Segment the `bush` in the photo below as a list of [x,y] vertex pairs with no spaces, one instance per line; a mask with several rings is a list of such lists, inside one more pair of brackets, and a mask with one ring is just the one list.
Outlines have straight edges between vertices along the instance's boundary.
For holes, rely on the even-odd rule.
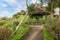
[[14,21],[13,24],[15,26],[16,26],[20,23],[18,21]]
[[0,28],[0,40],[10,40],[10,39],[12,32],[12,31],[6,28]]
[[5,23],[2,22],[0,22],[0,26],[1,26]]
[[30,23],[36,23],[37,21],[37,19],[36,18],[32,18],[30,21],[32,22]]
[[44,15],[42,18],[39,18],[39,22],[43,24],[44,22],[45,24],[46,19]]
[[[46,28],[47,31],[44,33],[49,32],[47,34],[49,34],[54,40],[60,40],[60,19],[57,18],[49,18],[49,19],[48,18],[44,26]],[[43,29],[43,30],[45,30]],[[46,35],[46,36],[48,36]],[[44,31],[43,31],[44,32]],[[49,38],[49,37],[48,37]]]
[[30,27],[29,25],[27,26],[26,24],[26,27],[22,27],[22,26],[17,30],[16,34],[12,35],[11,40],[21,40],[25,34],[29,31]]
[[43,30],[43,34],[44,40],[53,40],[53,38],[48,32],[45,26],[44,26]]

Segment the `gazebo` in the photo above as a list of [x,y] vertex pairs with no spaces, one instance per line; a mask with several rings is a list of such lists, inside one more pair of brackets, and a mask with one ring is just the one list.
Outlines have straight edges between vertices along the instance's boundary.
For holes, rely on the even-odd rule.
[[29,16],[32,17],[41,17],[45,15],[49,15],[49,13],[48,13],[44,10],[41,8],[36,7],[35,10],[35,12]]
[[35,8],[35,12],[31,14],[30,15],[30,19],[31,19],[35,22],[33,22],[30,20],[30,23],[35,24],[40,24],[45,23],[40,20],[45,20],[45,17],[50,14],[48,13],[44,10],[42,8],[36,7]]

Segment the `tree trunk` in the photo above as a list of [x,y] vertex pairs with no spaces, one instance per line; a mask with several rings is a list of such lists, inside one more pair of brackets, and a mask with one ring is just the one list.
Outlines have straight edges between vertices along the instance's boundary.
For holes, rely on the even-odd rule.
[[60,14],[60,7],[59,9],[59,16]]
[[37,6],[37,0],[36,0],[35,5],[36,8]]
[[54,9],[53,1],[52,0],[50,1],[51,3],[51,9],[50,14],[52,18],[53,16],[54,11],[53,13]]

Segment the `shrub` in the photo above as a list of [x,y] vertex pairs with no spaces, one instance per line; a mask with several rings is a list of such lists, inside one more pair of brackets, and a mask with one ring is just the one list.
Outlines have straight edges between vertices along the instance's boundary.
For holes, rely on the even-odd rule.
[[13,24],[13,30],[15,30],[17,25],[20,23],[18,21],[14,21]]
[[22,27],[22,26],[17,30],[16,34],[12,35],[11,40],[21,40],[25,34],[29,31],[30,27],[29,25],[27,26],[26,24],[26,27]]
[[10,39],[12,32],[12,31],[6,28],[0,28],[0,40],[10,40]]
[[48,32],[45,26],[44,26],[43,30],[43,34],[44,40],[53,40],[53,38]]
[[5,23],[3,21],[0,21],[0,26],[1,26]]
[[30,21],[32,22],[30,23],[36,23],[37,21],[37,19],[36,18],[32,18]]
[[42,18],[39,18],[39,22],[41,23],[45,23],[46,19],[44,15]]
[[54,40],[60,40],[60,19],[56,18],[48,18],[44,26],[45,27],[47,31],[45,31],[49,33],[48,34],[52,36]]
[[20,23],[18,21],[14,21],[13,24],[14,25],[16,26]]

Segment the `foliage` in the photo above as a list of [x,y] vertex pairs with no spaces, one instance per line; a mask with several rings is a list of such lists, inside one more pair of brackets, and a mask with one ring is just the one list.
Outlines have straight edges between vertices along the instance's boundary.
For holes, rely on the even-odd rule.
[[24,21],[24,23],[28,23],[29,19],[29,17],[28,15]]
[[39,18],[39,22],[41,23],[45,23],[46,19],[45,16],[41,16],[43,17]]
[[1,27],[4,23],[2,20],[0,23],[0,25]]
[[44,40],[53,40],[53,38],[48,32],[45,26],[44,26],[43,30],[43,34]]
[[37,19],[35,17],[30,19],[31,23],[36,23],[37,21]]
[[17,18],[21,15],[21,12],[19,12],[15,14],[13,16],[14,19],[14,17]]
[[[20,15],[19,19],[18,17],[17,20],[19,22],[23,19],[24,15]],[[24,21],[24,23],[27,23],[28,21],[28,16],[27,16]]]
[[44,24],[46,20],[46,18],[47,17],[43,16],[39,18],[38,19],[34,17],[32,18],[30,18],[30,23],[34,24],[35,23],[39,23]]
[[14,21],[13,24],[15,26],[16,26],[20,23],[18,21]]
[[18,23],[19,22],[23,19],[24,15],[20,15],[17,19]]
[[[52,36],[53,39],[56,40],[60,40],[60,19],[59,21],[60,18],[55,18],[57,17],[53,18],[48,17],[48,18],[44,26],[45,28],[46,26],[46,29],[49,35]],[[43,30],[44,30],[44,29],[43,28]]]
[[9,20],[5,20],[4,24],[2,26],[6,27],[10,27],[14,24],[13,23],[12,19],[7,19]]
[[3,17],[3,18],[0,19],[2,20],[7,20],[8,18],[7,17]]
[[41,0],[39,1],[43,4],[41,5],[47,4],[46,8],[47,12],[51,13],[50,12],[52,13],[50,14],[54,13],[54,8],[59,7],[60,9],[60,0]]
[[27,33],[30,28],[29,25],[26,25],[26,28],[22,27],[20,27],[16,33],[17,34],[14,34],[11,38],[11,40],[21,40],[23,36]]
[[10,29],[6,28],[0,28],[0,40],[10,40],[10,39],[12,32]]
[[33,4],[32,4],[28,6],[28,13],[31,14],[35,12],[35,7],[34,9],[35,5]]

